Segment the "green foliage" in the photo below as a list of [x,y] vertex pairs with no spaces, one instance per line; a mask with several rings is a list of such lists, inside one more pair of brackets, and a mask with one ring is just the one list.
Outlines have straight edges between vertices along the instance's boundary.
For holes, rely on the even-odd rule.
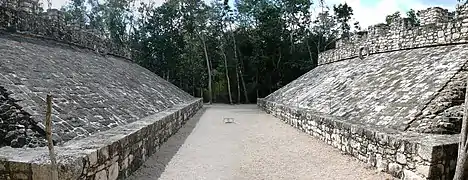
[[232,100],[237,103],[254,102],[259,97],[264,97],[317,66],[318,53],[334,47],[336,39],[351,35],[351,27],[359,29],[359,23],[349,24],[353,14],[351,7],[346,4],[339,4],[333,8],[334,12],[329,12],[327,7],[322,7],[321,15],[317,19],[312,20],[311,0],[234,0],[234,7],[229,7],[229,0],[214,0],[208,5],[202,0],[168,0],[159,7],[155,7],[150,4],[135,5],[136,0],[73,0],[64,8],[71,22],[82,22],[86,25],[99,30],[116,43],[128,45],[140,52],[134,55],[134,61],[195,96],[209,97],[208,80],[211,72],[213,100],[219,102],[229,102],[228,91],[232,92]]
[[409,21],[411,25],[415,26],[419,26],[420,25],[420,21],[415,11],[416,10],[410,9],[406,14]]
[[353,11],[351,7],[346,4],[348,3],[343,3],[345,4],[339,4],[338,6],[334,5],[333,7],[335,15],[336,20],[340,27],[342,37],[349,37],[350,33],[350,27],[349,22],[351,19],[352,14],[353,16]]
[[391,24],[394,20],[402,18],[401,17],[400,11],[399,13],[398,11],[390,15],[387,15],[386,18],[386,22],[387,24]]

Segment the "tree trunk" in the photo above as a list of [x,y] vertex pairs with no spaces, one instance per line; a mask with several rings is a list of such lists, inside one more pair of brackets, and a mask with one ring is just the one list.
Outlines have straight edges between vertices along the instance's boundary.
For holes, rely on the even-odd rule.
[[204,38],[201,34],[200,37],[200,38],[202,42],[205,56],[207,66],[208,74],[208,85],[209,97],[208,95],[209,104],[212,104],[212,84],[211,67],[210,62],[208,56],[207,50]]
[[229,73],[228,70],[228,66],[227,59],[224,49],[224,44],[225,43],[221,42],[221,51],[224,59],[225,69],[226,78],[227,82],[227,86],[229,99],[229,103],[232,104],[233,104],[232,99],[230,83]]
[[236,60],[236,70],[237,86],[237,97],[238,101],[237,102],[239,105],[240,101],[240,90],[239,75],[240,77],[239,72],[240,72],[239,65],[239,61],[237,53],[237,45],[236,40],[234,34],[234,32],[232,32],[232,27],[231,29],[231,33],[233,34],[231,34],[233,41],[234,57]]
[[237,88],[237,104],[240,104],[240,96],[241,98],[240,91],[240,85],[239,76],[238,65],[236,61],[236,72]]
[[306,44],[308,51],[311,64],[312,62],[313,64],[313,59],[312,54],[308,40],[306,38],[305,42],[306,40]]
[[195,78],[192,74],[192,94],[195,98],[196,96],[196,91],[195,82]]
[[239,74],[241,78],[241,80],[243,87],[245,99],[245,103],[248,104],[250,103],[248,96],[248,92],[247,91],[246,86],[243,75],[241,68],[240,67],[239,72],[241,74]]
[[465,94],[465,102],[464,113],[462,121],[462,127],[460,135],[460,139],[458,152],[458,156],[456,168],[454,178],[454,180],[462,180],[466,178],[465,170],[467,167],[467,162],[466,164],[467,158],[467,146],[468,126],[468,82],[467,84],[467,88]]
[[259,90],[258,86],[259,88],[258,81],[258,69],[257,69],[255,81],[256,85],[255,83],[256,91],[256,97],[258,100],[259,96]]

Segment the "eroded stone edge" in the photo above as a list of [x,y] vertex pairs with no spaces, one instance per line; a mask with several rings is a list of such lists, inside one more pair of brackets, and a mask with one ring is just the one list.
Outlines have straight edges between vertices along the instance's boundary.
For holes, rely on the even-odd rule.
[[371,126],[363,124],[354,124],[329,115],[313,112],[309,110],[287,106],[259,98],[256,104],[264,111],[278,118],[297,129],[317,138],[364,162],[380,171],[386,172],[396,177],[404,179],[449,179],[453,176],[457,154],[458,144],[458,135],[445,135],[423,134],[412,132],[406,132],[380,127]]
[[[162,112],[143,118],[138,121],[111,129],[107,131],[97,133],[83,139],[67,142],[62,146],[56,147],[57,159],[59,166],[59,175],[60,179],[105,179],[107,180],[122,179],[129,176],[133,171],[137,170],[148,157],[156,152],[163,143],[190,119],[203,105],[201,98],[190,102],[176,105]],[[8,147],[4,147],[0,149],[0,179],[24,179],[45,180],[50,179],[50,161],[48,157],[48,151],[46,147],[22,149]]]

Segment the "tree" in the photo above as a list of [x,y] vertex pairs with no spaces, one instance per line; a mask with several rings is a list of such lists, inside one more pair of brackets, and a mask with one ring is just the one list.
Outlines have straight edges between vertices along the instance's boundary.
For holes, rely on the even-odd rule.
[[420,25],[420,21],[416,13],[413,9],[410,9],[406,14],[409,21],[412,26],[418,26]]
[[84,27],[84,26],[88,21],[86,17],[86,12],[85,1],[83,0],[71,0],[69,4],[63,7],[62,8],[61,10],[65,12],[65,21],[69,23],[70,24],[74,24],[79,26],[80,27]]
[[[322,11],[316,21],[312,21],[311,0],[236,0],[232,3],[227,0],[214,0],[209,6],[203,0],[168,0],[158,7],[143,2],[137,10],[136,0],[72,0],[65,8],[69,21],[96,29],[117,45],[131,47],[137,51],[132,56],[134,61],[195,96],[204,97],[209,102],[246,103],[255,102],[257,98],[268,95],[316,66],[319,53],[334,47],[335,41],[351,31],[352,10],[347,4],[336,5],[337,12],[332,13],[322,0],[320,4]],[[229,6],[234,3],[235,8]]]
[[351,19],[352,14],[353,16],[353,11],[351,7],[346,4],[348,3],[343,3],[345,4],[339,4],[338,6],[334,5],[333,8],[335,15],[336,20],[339,25],[340,33],[341,33],[341,37],[349,37],[350,35],[350,30],[351,26],[350,26],[349,22]]
[[387,15],[386,18],[386,22],[387,24],[391,24],[395,19],[397,19],[401,18],[401,15],[399,11],[398,11],[390,15]]

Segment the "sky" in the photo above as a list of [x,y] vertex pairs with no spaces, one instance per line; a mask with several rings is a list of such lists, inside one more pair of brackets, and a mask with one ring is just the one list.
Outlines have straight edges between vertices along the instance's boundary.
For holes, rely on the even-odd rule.
[[[392,14],[397,11],[405,12],[411,9],[419,10],[437,6],[453,11],[457,3],[457,0],[325,0],[326,5],[332,7],[334,4],[345,3],[345,2],[353,8],[354,14],[355,19],[360,22],[362,28],[366,28],[367,26],[385,22],[385,17],[390,14]],[[68,2],[68,0],[52,0],[52,8],[59,8]],[[161,5],[165,0],[141,0],[146,2],[151,1],[157,5]],[[42,0],[46,8],[47,4],[47,0]]]

